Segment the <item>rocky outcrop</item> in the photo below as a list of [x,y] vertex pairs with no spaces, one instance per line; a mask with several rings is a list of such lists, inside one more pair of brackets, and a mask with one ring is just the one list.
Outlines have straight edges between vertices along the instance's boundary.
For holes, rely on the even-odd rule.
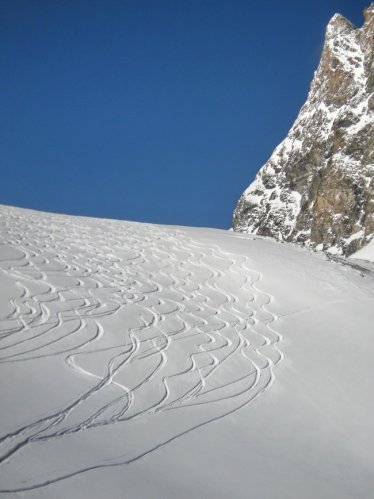
[[321,60],[312,82],[308,97],[287,137],[275,150],[270,158],[257,175],[254,181],[242,195],[234,211],[233,230],[270,236],[283,241],[297,242],[334,253],[349,255],[362,247],[374,237],[374,2],[364,11],[365,23],[361,29],[356,28],[345,18],[337,13],[328,24]]

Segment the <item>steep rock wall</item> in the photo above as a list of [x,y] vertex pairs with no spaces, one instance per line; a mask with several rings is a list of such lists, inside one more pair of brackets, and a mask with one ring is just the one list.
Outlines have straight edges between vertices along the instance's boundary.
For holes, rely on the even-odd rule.
[[364,12],[365,22],[362,28],[356,28],[345,18],[337,13],[328,24],[321,60],[312,82],[308,97],[287,137],[275,150],[272,155],[240,198],[234,212],[233,221],[233,230],[270,236],[280,240],[300,243],[339,254],[349,255],[367,244],[374,236],[374,2]]

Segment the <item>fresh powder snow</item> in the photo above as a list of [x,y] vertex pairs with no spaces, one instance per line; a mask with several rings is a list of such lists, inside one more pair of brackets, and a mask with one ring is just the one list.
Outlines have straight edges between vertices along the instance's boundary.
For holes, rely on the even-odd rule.
[[374,489],[374,402],[372,383],[374,376],[374,263],[337,258],[262,237],[212,229],[165,226],[51,214],[3,206],[0,210],[0,371],[1,402],[0,431],[0,497],[13,498],[73,499],[222,498],[346,499],[371,497]]

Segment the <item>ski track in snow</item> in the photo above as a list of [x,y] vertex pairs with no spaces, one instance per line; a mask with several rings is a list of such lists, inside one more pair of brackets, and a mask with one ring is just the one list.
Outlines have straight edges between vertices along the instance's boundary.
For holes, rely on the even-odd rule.
[[[54,357],[57,369],[67,370],[87,384],[86,390],[63,407],[51,407],[49,414],[2,433],[0,440],[0,493],[20,492],[44,486],[91,469],[129,464],[160,448],[188,432],[226,416],[249,404],[270,386],[274,378],[274,368],[283,357],[278,345],[282,338],[273,327],[277,317],[269,310],[273,296],[261,290],[261,275],[252,269],[248,258],[224,252],[217,246],[200,243],[179,229],[143,224],[53,215],[2,207],[0,214],[0,277],[10,283],[8,301],[1,307],[0,340],[0,367],[29,365]],[[84,448],[85,442],[98,437],[111,444],[97,455]],[[22,460],[39,463],[39,468],[31,468],[28,476],[17,482],[13,471],[25,467]],[[70,448],[71,463],[56,463],[49,456],[58,456],[61,448]],[[143,432],[138,442],[133,432]]]

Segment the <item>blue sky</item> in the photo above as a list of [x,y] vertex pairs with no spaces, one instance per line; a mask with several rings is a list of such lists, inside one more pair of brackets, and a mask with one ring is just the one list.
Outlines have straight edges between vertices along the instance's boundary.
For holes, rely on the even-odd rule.
[[237,199],[289,129],[306,97],[311,78],[318,63],[326,24],[336,11],[360,26],[363,20],[362,11],[370,0],[319,0],[298,2],[294,0],[94,0],[0,0],[0,162],[1,168],[0,203],[58,212],[160,223],[228,228]]

